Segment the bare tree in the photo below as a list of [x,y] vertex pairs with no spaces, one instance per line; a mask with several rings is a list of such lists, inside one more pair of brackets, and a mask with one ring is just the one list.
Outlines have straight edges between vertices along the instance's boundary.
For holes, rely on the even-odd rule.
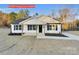
[[70,14],[71,10],[67,8],[66,8],[59,10],[60,20],[61,21],[63,21],[70,16]]
[[[75,17],[77,13],[74,11],[77,9],[73,9],[66,8],[62,9],[59,11],[60,19],[61,23],[63,20],[64,22],[63,26],[68,29],[74,29],[76,26]],[[66,26],[67,23],[67,28]],[[65,27],[64,25],[65,23]]]

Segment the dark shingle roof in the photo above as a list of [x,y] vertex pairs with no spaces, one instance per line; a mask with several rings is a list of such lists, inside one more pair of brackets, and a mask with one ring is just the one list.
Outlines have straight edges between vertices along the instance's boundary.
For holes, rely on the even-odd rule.
[[12,24],[18,24],[23,21],[26,20],[32,16],[28,16],[30,17],[26,17],[19,19],[18,19],[12,22]]

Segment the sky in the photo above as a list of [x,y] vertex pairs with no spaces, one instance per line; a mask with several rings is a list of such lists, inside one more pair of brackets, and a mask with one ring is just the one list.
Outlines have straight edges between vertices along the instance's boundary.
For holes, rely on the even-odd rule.
[[[76,10],[77,13],[79,13],[78,11],[79,9],[79,5],[79,4],[37,4],[36,3],[35,8],[26,8],[30,11],[30,15],[32,15],[36,13],[48,15],[52,13],[51,12],[55,13],[56,14],[60,9],[67,8],[73,9],[78,9],[78,10]],[[4,13],[17,12],[22,9],[27,9],[25,8],[8,8],[9,4],[0,4],[0,11],[3,11]]]

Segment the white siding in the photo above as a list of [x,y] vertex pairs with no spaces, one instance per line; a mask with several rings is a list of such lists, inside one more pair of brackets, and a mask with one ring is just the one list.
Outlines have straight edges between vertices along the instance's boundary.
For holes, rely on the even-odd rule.
[[45,33],[60,33],[61,31],[61,24],[57,24],[57,30],[47,30],[47,25],[45,25]]
[[34,35],[35,37],[36,33],[36,30],[28,30],[28,27],[27,26],[29,25],[25,24],[24,24],[23,29],[23,33],[25,33],[25,35]]
[[24,31],[23,31],[26,35],[30,35],[34,36],[42,34],[44,35],[44,30],[45,28],[43,24],[42,28],[42,33],[39,33],[39,25],[37,25],[37,29],[35,30],[28,30],[28,29],[27,25],[24,25]]
[[[27,35],[34,35],[35,36],[40,34],[39,32],[39,25],[37,25],[37,30],[28,30],[27,24],[23,24],[23,30],[14,30],[14,24],[11,24],[11,32],[14,33],[23,33]],[[47,28],[47,24],[43,25],[42,26],[42,33],[41,34],[50,33],[61,33],[61,24],[57,24],[57,30],[49,30],[48,32]]]
[[14,31],[14,29],[13,31],[14,27],[12,23],[11,25],[11,33],[15,32]]
[[14,30],[14,25],[16,24],[11,24],[11,33],[22,33],[22,30]]
[[61,32],[61,24],[58,24],[58,30],[57,30],[60,34]]

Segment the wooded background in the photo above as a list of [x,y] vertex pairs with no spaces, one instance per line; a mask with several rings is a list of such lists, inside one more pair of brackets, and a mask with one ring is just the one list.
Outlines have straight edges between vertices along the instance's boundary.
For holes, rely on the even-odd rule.
[[[63,22],[62,26],[63,31],[64,30],[68,30],[71,29],[69,30],[73,29],[77,29],[75,28],[79,27],[79,19],[75,18],[78,14],[76,13],[72,13],[76,11],[73,9],[63,8],[65,9],[60,9],[58,12],[59,17],[58,15],[57,17],[53,11],[52,9],[51,12],[52,10],[51,14],[47,15],[49,16],[53,16],[52,17],[56,19],[54,20],[57,20],[61,22],[62,24]],[[31,12],[27,9],[24,9],[20,10],[17,12],[3,13],[5,12],[0,11],[0,27],[10,27],[10,25],[13,21],[18,20],[22,18],[30,16],[29,13]],[[35,16],[40,15],[37,11],[33,16]]]

